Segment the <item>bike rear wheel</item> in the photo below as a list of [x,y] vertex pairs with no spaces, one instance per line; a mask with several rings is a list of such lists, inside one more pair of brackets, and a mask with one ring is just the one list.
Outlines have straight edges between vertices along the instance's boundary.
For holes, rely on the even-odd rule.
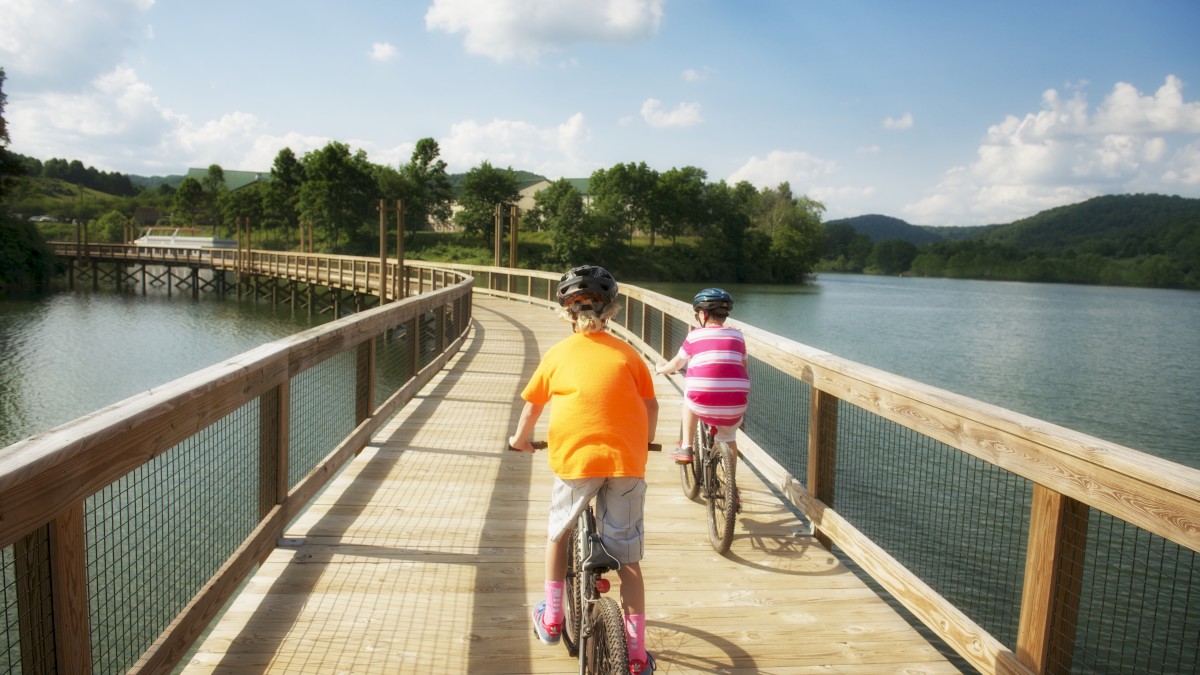
[[727,552],[732,541],[736,515],[735,482],[732,452],[726,443],[717,441],[713,445],[709,454],[705,454],[705,491],[707,506],[710,541],[715,551],[720,554]]
[[578,656],[581,629],[583,581],[584,575],[581,562],[585,555],[583,549],[585,538],[582,517],[571,534],[568,555],[564,589],[563,606],[565,616],[563,628],[563,642],[570,656]]
[[703,421],[697,420],[693,433],[693,461],[689,463],[679,464],[682,491],[688,499],[697,500],[700,493],[701,483],[701,467],[700,460],[704,455],[706,446],[709,441]]
[[588,638],[585,651],[582,672],[599,675],[629,675],[628,652],[623,615],[620,608],[612,598],[600,598],[592,607],[592,633]]

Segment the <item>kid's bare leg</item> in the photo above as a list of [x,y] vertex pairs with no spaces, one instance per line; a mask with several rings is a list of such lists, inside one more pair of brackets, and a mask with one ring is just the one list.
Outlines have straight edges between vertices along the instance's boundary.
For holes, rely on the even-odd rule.
[[566,530],[557,542],[548,540],[545,563],[545,576],[547,580],[560,582],[565,580],[566,570],[570,543],[572,538],[572,530]]
[[617,572],[621,582],[621,596],[625,616],[645,614],[645,591],[644,582],[640,568],[640,563],[623,564]]

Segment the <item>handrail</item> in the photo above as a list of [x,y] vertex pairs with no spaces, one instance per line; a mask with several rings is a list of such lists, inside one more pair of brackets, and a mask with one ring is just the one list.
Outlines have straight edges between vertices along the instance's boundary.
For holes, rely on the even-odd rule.
[[[960,655],[983,672],[1068,672],[1079,646],[1074,643],[1088,556],[1108,542],[1089,543],[1089,510],[1162,538],[1166,558],[1182,560],[1178,581],[1166,580],[1185,606],[1171,610],[1191,618],[1182,629],[1183,663],[1188,663],[1187,649],[1194,650],[1198,597],[1193,597],[1187,582],[1200,573],[1200,471],[1085,434],[841,358],[731,319],[727,324],[744,332],[756,371],[783,377],[806,398],[807,411],[792,422],[804,429],[797,447],[781,447],[764,438],[790,422],[777,416],[748,423],[739,434],[739,449],[760,474],[812,521],[817,538],[842,550]],[[863,432],[839,427],[839,417],[853,416],[919,435],[906,446],[942,445],[982,465],[984,474],[1000,472],[1002,480],[1028,481],[1024,522],[1028,535],[1024,564],[1016,638],[1003,643],[842,514],[865,508],[839,494],[839,445],[861,440]],[[675,353],[694,318],[687,304],[625,283],[619,288],[628,306],[614,321],[616,331],[650,355],[665,359]],[[559,276],[544,272],[469,265],[444,266],[476,277],[480,292],[553,306],[552,289]],[[796,459],[807,481],[783,466],[787,459]],[[780,403],[752,395],[751,406]],[[997,558],[1009,552],[991,551]]]
[[[1168,613],[1168,636],[1151,634],[1151,649],[1177,649],[1183,663],[1194,663],[1197,604],[1188,580],[1200,577],[1200,471],[1052,424],[840,358],[731,319],[746,336],[755,386],[746,428],[739,432],[739,449],[753,467],[812,522],[818,539],[846,554],[966,660],[983,672],[1070,672],[1073,663],[1085,663],[1096,639],[1085,616],[1106,611],[1108,600],[1083,594],[1094,575],[1158,582],[1170,605],[1164,610],[1147,601],[1123,613]],[[171,442],[196,432],[226,410],[225,397],[258,402],[269,414],[287,420],[287,404],[307,366],[353,350],[358,372],[370,372],[370,346],[388,344],[387,327],[365,324],[342,338],[314,339],[285,362],[266,346],[204,373],[205,391],[163,389],[161,400],[134,402],[118,416],[103,410],[54,433],[67,450],[46,454],[36,440],[0,457],[0,536],[17,554],[50,543],[56,584],[81,595],[78,543],[83,515],[79,496],[139,462],[149,462]],[[942,537],[925,561],[888,536],[873,509],[885,509],[884,522],[899,519],[888,510],[905,495],[856,492],[856,483],[886,477],[871,490],[887,491],[895,473],[908,471],[924,482],[918,492],[935,496],[973,487],[927,478],[942,463],[950,463],[985,486],[949,508],[916,495],[907,506],[925,508],[946,524],[961,516],[954,509],[998,507],[1015,522],[977,552],[953,537]],[[406,261],[403,275],[392,260],[386,278],[406,281],[387,290],[390,297],[400,297],[471,276],[475,292],[552,307],[557,274],[497,267]],[[676,352],[693,318],[688,305],[630,284],[620,285],[626,308],[614,322],[614,330],[647,354],[661,358]],[[257,274],[301,275],[307,280],[378,292],[368,259],[301,254],[213,252],[213,263]],[[974,589],[964,596],[928,565],[947,567],[952,557],[982,577],[978,558],[991,558],[1012,577],[1013,620],[982,614],[972,605]],[[370,435],[357,426],[299,487],[291,490],[258,528],[274,533],[303,503],[308,484]],[[1150,557],[1163,569],[1104,568],[1108,548],[1145,555],[1142,544],[1123,550],[1121,540],[1156,537]],[[259,530],[225,566],[239,568],[223,578],[233,579],[273,541]],[[188,627],[148,654],[175,654],[202,623],[183,612]],[[55,612],[55,636],[79,621],[78,612],[63,619]],[[287,445],[288,424],[276,421],[279,439],[262,441],[263,446]],[[411,299],[371,311],[383,316],[410,306]],[[863,470],[858,464],[886,453],[898,454]],[[193,602],[199,617],[211,616],[209,601]],[[25,496],[21,513],[14,512],[12,496]],[[104,466],[99,457],[118,459],[121,468]],[[64,475],[89,485],[77,490]]]
[[[271,551],[285,527],[402,404],[410,400],[461,347],[470,324],[472,283],[468,276],[444,271],[429,278],[428,292],[359,313],[267,344],[0,450],[0,543],[5,597],[18,597],[1,651],[21,655],[21,671],[73,673],[135,669],[161,673],[178,661],[251,569]],[[146,559],[183,555],[211,558],[208,569],[185,581],[186,588],[119,587],[120,569],[154,564]],[[150,612],[154,632],[149,643],[126,643],[90,622],[90,612]],[[224,541],[221,551],[180,551],[171,549],[198,539]],[[195,523],[197,502],[227,501],[215,506],[227,514]],[[149,518],[157,527],[123,529]],[[168,593],[143,599],[154,607],[138,606],[142,593]],[[120,600],[100,602],[103,593]]]

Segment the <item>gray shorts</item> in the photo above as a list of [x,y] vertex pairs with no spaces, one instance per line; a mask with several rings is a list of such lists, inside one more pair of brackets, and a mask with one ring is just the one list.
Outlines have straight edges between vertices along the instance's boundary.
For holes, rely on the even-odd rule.
[[548,529],[550,541],[557,541],[572,528],[589,501],[595,496],[595,511],[598,532],[606,549],[624,565],[640,562],[644,553],[644,505],[647,486],[643,478],[628,477],[571,479],[564,480],[556,477],[553,486]]

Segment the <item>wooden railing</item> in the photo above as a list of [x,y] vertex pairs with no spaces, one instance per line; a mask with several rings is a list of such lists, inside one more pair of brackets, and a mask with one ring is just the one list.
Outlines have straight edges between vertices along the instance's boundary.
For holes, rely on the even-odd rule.
[[[1070,672],[1085,663],[1093,624],[1129,620],[1081,591],[1100,574],[1154,581],[1170,607],[1132,596],[1119,613],[1143,615],[1151,625],[1166,610],[1166,629],[1124,636],[1121,622],[1102,629],[1102,635],[1137,652],[1169,649],[1178,662],[1195,667],[1200,631],[1200,592],[1193,588],[1200,571],[1200,472],[1144,453],[852,362],[732,320],[747,335],[755,392],[738,447],[751,465],[812,522],[818,539],[849,557],[971,665],[986,673]],[[370,380],[373,344],[391,344],[396,327],[439,307],[460,318],[464,311],[447,309],[470,293],[466,281],[451,287],[385,307],[270,345],[7,449],[0,457],[0,537],[17,579],[11,583],[21,601],[20,640],[23,658],[52,632],[60,672],[75,672],[64,663],[87,663],[87,557],[83,541],[84,499],[201,430],[223,414],[252,402],[264,411],[254,433],[262,450],[264,514],[253,531],[138,661],[143,667],[167,664],[178,657],[251,565],[268,551],[286,519],[297,512],[322,482],[458,345],[454,340],[380,408],[356,394],[357,425],[295,488],[281,489],[289,433],[287,405],[296,377],[339,353],[352,352],[358,392]],[[921,556],[899,551],[901,542],[874,534],[879,520],[864,512],[907,498],[945,523],[966,517],[942,501],[946,494],[964,489],[966,501],[997,501],[995,491],[927,478],[941,461],[960,462],[973,477],[1015,486],[1000,516],[1014,518],[1017,540],[977,532],[978,542],[943,538]],[[409,261],[395,297],[471,275],[475,292],[552,306],[557,273]],[[652,357],[674,354],[693,319],[689,306],[655,293],[622,283],[623,311],[615,330]],[[953,559],[988,566],[1013,563],[1015,627],[977,612],[970,596],[941,581],[937,570]],[[336,257],[252,252],[241,268],[370,290],[371,266]],[[1175,571],[1105,568],[1093,558],[1123,536],[1111,524],[1135,529],[1133,540],[1154,537],[1154,560],[1171,559]],[[916,477],[915,498],[886,492],[900,471]],[[42,615],[25,607],[48,593],[53,610],[50,629],[29,618]],[[856,462],[892,452],[901,458],[872,467],[881,478],[857,474]],[[983,529],[1012,529],[994,514]],[[422,335],[419,319],[406,334]],[[1173,672],[1168,666],[1141,671]]]
[[[805,407],[798,420],[781,413],[753,419],[739,435],[739,450],[759,472],[811,520],[819,539],[841,550],[974,667],[988,673],[1070,672],[1089,646],[1075,643],[1086,612],[1111,612],[1101,599],[1098,606],[1081,607],[1081,587],[1095,574],[1124,574],[1138,580],[1155,570],[1103,570],[1085,560],[1092,550],[1110,546],[1111,531],[1088,533],[1106,525],[1089,522],[1089,511],[1137,528],[1137,535],[1156,536],[1155,560],[1169,559],[1178,571],[1158,574],[1159,592],[1171,600],[1169,609],[1135,597],[1127,599],[1130,613],[1144,612],[1146,622],[1167,625],[1172,635],[1154,630],[1143,636],[1124,635],[1118,622],[1099,636],[1134,651],[1170,650],[1165,658],[1195,669],[1200,633],[1200,555],[1200,471],[998,407],[843,359],[730,319],[746,335],[755,385],[750,409],[768,404],[780,411],[790,396]],[[983,472],[1024,484],[1010,505],[1025,533],[1023,569],[1015,640],[1003,643],[842,514],[863,509],[839,482],[839,445],[866,440],[868,455],[875,450],[934,445],[981,465]],[[673,356],[694,319],[690,306],[653,292],[622,283],[625,311],[618,315],[618,331],[647,354],[662,358]],[[552,306],[556,274],[494,267],[447,266],[480,279],[478,291]],[[913,441],[872,438],[839,422],[839,416],[858,415],[916,436]],[[764,437],[780,437],[780,428],[800,438],[792,443],[771,445]],[[950,564],[947,550],[931,550],[930,567]],[[1021,551],[989,550],[984,541],[981,554],[999,560]],[[1176,672],[1173,666],[1151,667],[1142,662],[1140,672]],[[944,489],[929,481],[916,489],[932,494]],[[769,385],[764,372],[785,380],[783,385]],[[800,467],[804,480],[785,468],[785,463]],[[883,465],[881,473],[893,477],[898,467]],[[950,521],[960,516],[952,512],[937,515]],[[1097,622],[1117,621],[1115,617],[1092,617]],[[872,489],[888,490],[887,480]],[[919,475],[923,467],[906,467]]]
[[464,275],[443,270],[420,274],[422,293],[276,341],[0,450],[0,543],[7,631],[0,643],[0,660],[13,672],[170,671],[253,567],[273,549],[285,526],[400,406],[410,399],[458,350],[469,328],[473,281]]

